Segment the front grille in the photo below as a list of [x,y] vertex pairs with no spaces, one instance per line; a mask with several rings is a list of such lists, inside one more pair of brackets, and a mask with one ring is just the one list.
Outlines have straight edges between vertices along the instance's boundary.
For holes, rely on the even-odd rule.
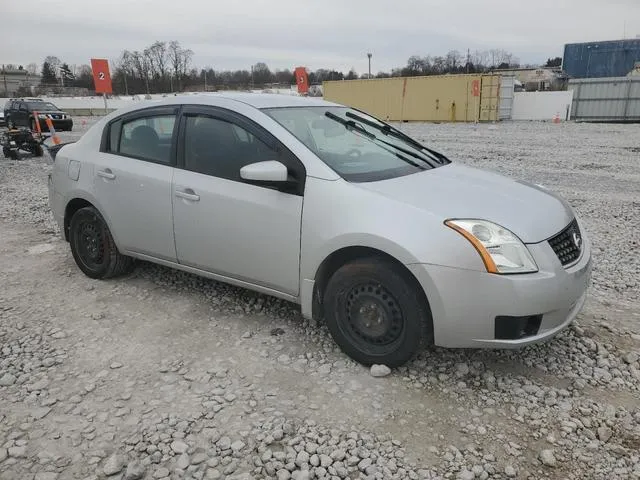
[[549,240],[549,244],[557,256],[563,266],[569,265],[575,262],[580,256],[582,248],[582,238],[580,230],[576,220],[574,219],[564,230],[554,237]]

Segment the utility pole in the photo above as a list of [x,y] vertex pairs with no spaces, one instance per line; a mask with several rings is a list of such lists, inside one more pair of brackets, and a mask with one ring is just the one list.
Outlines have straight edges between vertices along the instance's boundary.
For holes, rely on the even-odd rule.
[[368,78],[371,79],[371,63],[372,53],[367,53],[368,61]]

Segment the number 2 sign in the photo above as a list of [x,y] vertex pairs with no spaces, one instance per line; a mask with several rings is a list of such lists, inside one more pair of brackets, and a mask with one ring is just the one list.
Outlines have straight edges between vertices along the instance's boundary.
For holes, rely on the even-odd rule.
[[91,58],[91,66],[93,74],[94,84],[96,93],[112,94],[112,84],[109,69],[108,60],[104,59],[97,59]]

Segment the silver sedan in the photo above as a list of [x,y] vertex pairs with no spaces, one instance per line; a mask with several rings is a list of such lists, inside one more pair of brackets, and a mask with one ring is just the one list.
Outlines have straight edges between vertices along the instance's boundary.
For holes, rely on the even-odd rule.
[[388,124],[358,110],[318,99],[266,94],[209,94],[172,97],[166,100],[140,102],[102,118],[79,141],[59,148],[49,180],[50,207],[80,269],[91,278],[107,278],[127,273],[138,258],[299,303],[303,315],[324,321],[337,344],[352,358],[364,364],[402,365],[417,353],[423,343],[449,347],[518,347],[549,339],[569,325],[583,306],[591,273],[591,249],[581,221],[566,201],[545,188],[455,163]]

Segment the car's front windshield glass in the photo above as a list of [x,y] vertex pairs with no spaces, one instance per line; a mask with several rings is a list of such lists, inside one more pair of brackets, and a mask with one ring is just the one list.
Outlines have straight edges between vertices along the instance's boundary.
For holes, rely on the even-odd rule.
[[54,104],[47,102],[29,102],[29,108],[30,110],[43,111],[55,111],[59,110]]
[[388,130],[375,118],[347,107],[319,106],[306,107],[269,108],[262,110],[287,129],[329,166],[348,181],[359,182],[377,181],[397,177],[431,169],[448,162],[442,158],[434,156],[420,147],[417,142],[402,138],[401,133]]

